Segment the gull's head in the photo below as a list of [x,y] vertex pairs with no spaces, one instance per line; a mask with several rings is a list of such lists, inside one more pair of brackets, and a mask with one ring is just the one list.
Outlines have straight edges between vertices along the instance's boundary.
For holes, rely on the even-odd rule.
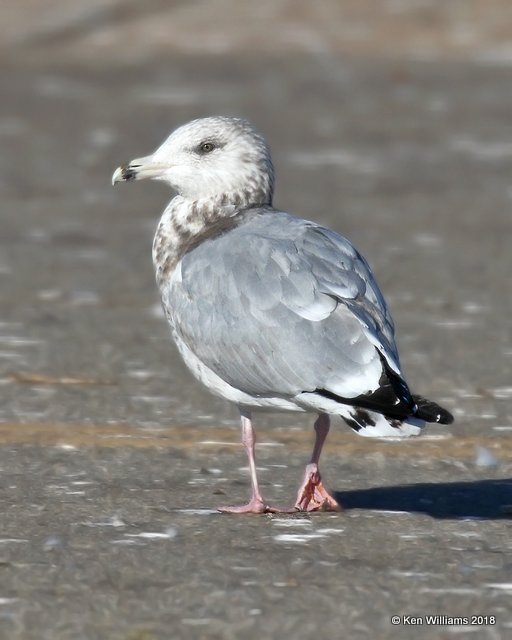
[[179,194],[188,199],[195,199],[220,197],[255,204],[271,204],[274,176],[269,149],[265,140],[247,120],[227,117],[210,117],[192,121],[175,130],[159,148],[151,155],[133,160],[117,169],[112,178],[112,183],[149,178],[166,182]]

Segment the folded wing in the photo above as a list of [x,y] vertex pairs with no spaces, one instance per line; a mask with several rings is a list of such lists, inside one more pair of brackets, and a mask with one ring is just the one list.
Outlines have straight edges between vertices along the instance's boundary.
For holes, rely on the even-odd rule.
[[346,239],[327,229],[284,213],[253,210],[247,213],[239,226],[204,242],[185,255],[169,283],[165,296],[174,329],[180,338],[204,364],[230,385],[254,397],[277,396],[294,398],[306,392],[338,398],[340,402],[357,403],[360,396],[371,403],[372,409],[385,411],[386,407],[401,402],[409,408],[413,404],[407,386],[401,377],[392,320],[378,286],[366,262]]

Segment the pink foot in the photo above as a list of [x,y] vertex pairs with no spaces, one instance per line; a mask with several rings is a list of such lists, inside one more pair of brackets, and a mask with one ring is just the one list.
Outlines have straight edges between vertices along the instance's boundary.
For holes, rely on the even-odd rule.
[[269,505],[263,502],[262,498],[252,497],[248,504],[238,506],[224,506],[218,507],[218,511],[222,513],[249,513],[262,514],[267,513],[272,514],[287,513],[289,514],[296,513],[297,510],[295,506],[291,507],[281,507]]
[[341,511],[342,507],[339,504],[327,491],[322,483],[317,464],[313,463],[307,465],[303,482],[298,493],[296,502],[294,506],[296,510],[309,512],[320,511]]
[[222,513],[252,513],[256,514],[271,513],[279,513],[281,510],[266,504],[260,498],[253,497],[247,504],[239,506],[222,506],[217,509]]

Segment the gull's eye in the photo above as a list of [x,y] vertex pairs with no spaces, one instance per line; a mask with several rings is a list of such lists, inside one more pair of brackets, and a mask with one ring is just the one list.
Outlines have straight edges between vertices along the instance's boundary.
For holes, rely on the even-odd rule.
[[215,146],[213,142],[202,142],[199,147],[199,151],[202,153],[208,153],[212,152],[215,148]]

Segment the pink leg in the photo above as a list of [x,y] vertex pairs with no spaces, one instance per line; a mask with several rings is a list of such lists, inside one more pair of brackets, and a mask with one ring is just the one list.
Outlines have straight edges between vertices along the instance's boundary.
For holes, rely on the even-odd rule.
[[341,511],[341,507],[338,503],[326,490],[322,482],[318,465],[322,449],[330,427],[329,415],[321,413],[314,425],[316,435],[314,447],[310,463],[306,467],[303,482],[299,489],[295,505],[295,509],[299,511]]
[[278,510],[268,506],[264,502],[261,495],[258,484],[255,460],[255,444],[256,440],[254,430],[252,426],[250,413],[241,411],[242,442],[248,457],[251,481],[251,488],[252,492],[250,501],[246,504],[241,506],[223,506],[218,508],[219,511],[230,513],[261,513],[276,512]]

